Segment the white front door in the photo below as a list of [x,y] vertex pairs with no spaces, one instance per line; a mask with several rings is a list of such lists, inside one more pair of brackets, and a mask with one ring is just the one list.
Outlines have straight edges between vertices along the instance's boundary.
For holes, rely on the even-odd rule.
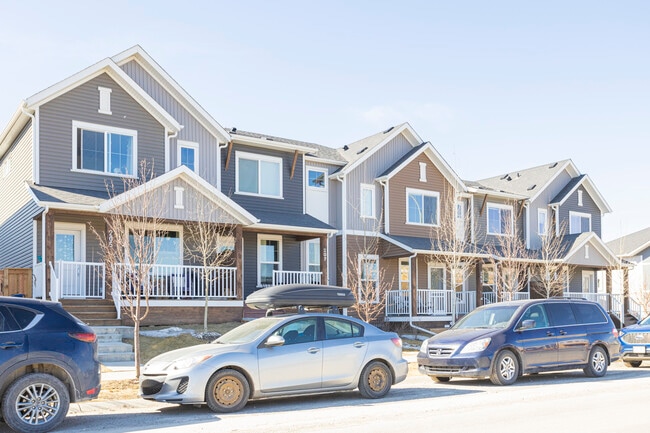
[[82,224],[77,224],[55,223],[55,249],[54,254],[56,275],[59,281],[61,290],[60,296],[68,298],[82,298],[86,296],[85,285],[85,270],[83,264],[81,263],[83,255],[83,246],[85,231],[85,226]]
[[595,293],[595,275],[594,271],[582,271],[582,293]]

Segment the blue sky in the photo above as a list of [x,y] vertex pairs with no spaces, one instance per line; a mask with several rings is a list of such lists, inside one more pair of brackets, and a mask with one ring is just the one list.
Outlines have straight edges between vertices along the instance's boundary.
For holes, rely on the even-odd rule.
[[462,178],[475,180],[568,158],[593,181],[615,212],[604,217],[603,238],[607,240],[650,226],[650,199],[650,2],[644,1],[342,1],[109,1],[0,1],[0,122],[3,128],[20,101],[98,61],[139,44],[223,126],[335,146],[341,146],[407,120],[424,139],[432,142]]

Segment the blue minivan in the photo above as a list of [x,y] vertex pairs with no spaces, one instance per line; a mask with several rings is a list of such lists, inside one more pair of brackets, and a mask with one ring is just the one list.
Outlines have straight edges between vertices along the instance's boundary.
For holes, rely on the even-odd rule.
[[609,364],[619,358],[620,347],[617,330],[610,317],[599,304],[583,300],[557,299],[539,299],[496,303],[479,307],[460,320],[451,328],[424,341],[417,356],[419,371],[439,382],[448,382],[452,377],[489,378],[496,385],[511,385],[520,375],[551,371],[574,369],[583,369],[587,376],[600,377],[605,375]]

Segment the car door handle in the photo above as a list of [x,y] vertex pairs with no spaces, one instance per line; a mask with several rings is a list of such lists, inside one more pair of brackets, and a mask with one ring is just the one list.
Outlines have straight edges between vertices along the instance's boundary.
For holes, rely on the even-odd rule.
[[559,333],[561,335],[566,335],[567,333],[566,331],[562,330],[560,330]]
[[361,348],[365,346],[365,343],[361,342],[355,342],[353,345],[353,347],[357,348]]
[[554,336],[554,333],[550,331],[547,331],[547,336]]
[[9,343],[2,344],[0,345],[0,349],[5,349],[18,348],[22,347],[22,344],[13,342],[7,342]]
[[314,347],[310,347],[312,348],[307,349],[307,352],[311,354],[315,354],[321,351],[319,350],[321,349]]

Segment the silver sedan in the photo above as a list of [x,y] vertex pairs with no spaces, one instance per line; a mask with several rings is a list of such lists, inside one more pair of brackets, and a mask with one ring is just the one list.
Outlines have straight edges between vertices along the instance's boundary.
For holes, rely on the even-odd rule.
[[358,389],[362,396],[368,398],[380,398],[387,394],[393,384],[403,381],[407,377],[408,363],[402,356],[402,341],[395,333],[388,333],[355,318],[328,313],[308,313],[295,315],[265,317],[244,324],[225,334],[210,344],[202,344],[165,353],[154,358],[144,366],[140,384],[140,394],[144,399],[183,404],[206,404],[214,412],[230,412],[242,409],[249,399],[253,399]]

